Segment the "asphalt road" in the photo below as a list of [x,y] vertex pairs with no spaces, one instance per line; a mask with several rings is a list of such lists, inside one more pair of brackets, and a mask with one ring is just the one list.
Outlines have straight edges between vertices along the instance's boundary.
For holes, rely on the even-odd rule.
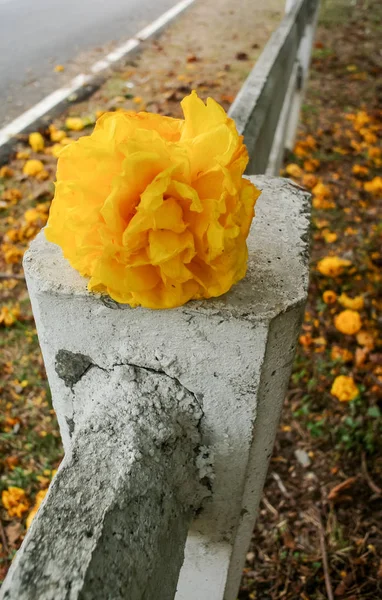
[[[178,0],[0,0],[0,127],[5,125],[77,74],[86,70],[86,59],[89,64],[102,58],[103,52],[110,51],[114,44],[122,43],[177,3]],[[56,73],[53,67],[59,63],[66,67],[64,73]]]

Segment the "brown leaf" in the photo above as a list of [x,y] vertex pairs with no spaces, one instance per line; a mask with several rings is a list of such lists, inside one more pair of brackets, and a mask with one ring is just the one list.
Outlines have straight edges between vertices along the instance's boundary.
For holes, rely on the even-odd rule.
[[249,60],[249,57],[247,53],[243,52],[238,52],[236,55],[236,59],[239,60],[244,61]]
[[22,527],[20,523],[15,523],[7,526],[5,529],[6,534],[9,545],[14,546],[16,541],[18,540],[22,532]]
[[345,490],[349,489],[357,480],[357,477],[351,477],[332,488],[328,495],[328,500],[336,500],[339,495]]

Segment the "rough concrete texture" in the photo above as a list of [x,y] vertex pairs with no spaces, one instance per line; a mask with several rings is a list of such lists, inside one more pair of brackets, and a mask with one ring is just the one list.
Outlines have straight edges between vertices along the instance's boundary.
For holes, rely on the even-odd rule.
[[[256,208],[256,217],[248,239],[249,261],[247,276],[226,295],[209,301],[191,302],[180,308],[169,311],[156,311],[119,305],[108,298],[88,293],[85,280],[70,268],[58,247],[46,242],[43,233],[32,243],[24,264],[41,346],[65,447],[70,454],[72,435],[76,441],[83,436],[81,428],[93,416],[93,406],[86,387],[81,395],[78,388],[98,370],[106,373],[121,365],[157,372],[159,376],[189,391],[202,407],[203,415],[199,426],[202,446],[196,459],[200,481],[212,491],[199,508],[190,531],[176,596],[178,600],[233,600],[236,596],[242,565],[255,519],[283,399],[288,380],[307,291],[308,265],[309,194],[287,181],[259,176],[252,179],[263,191]],[[83,475],[78,484],[89,497],[89,507],[94,506],[93,529],[102,518]],[[97,545],[97,568],[101,571],[115,568],[109,564],[108,550],[104,544],[101,550]],[[121,462],[126,452],[125,443],[117,429],[114,448]],[[123,410],[124,398],[120,395],[115,398],[114,415]],[[97,473],[99,485],[105,486],[108,476],[105,469]],[[105,599],[105,587],[98,586],[93,599]],[[141,407],[139,392],[134,405],[134,411],[146,411],[145,405]],[[103,445],[100,427],[93,444]],[[61,535],[62,527],[52,520],[56,536]],[[161,600],[167,597],[158,586],[155,597]],[[38,520],[28,539],[37,535]],[[21,579],[19,566],[13,572]],[[73,519],[78,509],[77,503],[73,508]],[[118,522],[124,532],[122,515]],[[152,473],[158,468],[152,460]],[[110,535],[105,524],[104,536]],[[114,577],[121,577],[117,567]],[[142,485],[136,470],[138,486]],[[80,443],[87,448],[86,439]],[[142,556],[136,556],[139,565]],[[75,521],[80,528],[81,519]]]
[[199,484],[194,459],[198,452],[200,443],[199,424],[202,412],[195,396],[174,379],[139,368],[116,366],[106,369],[91,363],[85,373],[72,382],[72,390],[80,405],[76,417],[76,431],[73,442],[53,483],[39,515],[35,520],[2,590],[1,598],[19,600],[93,600],[97,598],[116,600],[151,600],[156,597],[160,580],[160,599],[173,600],[191,515],[208,491]]

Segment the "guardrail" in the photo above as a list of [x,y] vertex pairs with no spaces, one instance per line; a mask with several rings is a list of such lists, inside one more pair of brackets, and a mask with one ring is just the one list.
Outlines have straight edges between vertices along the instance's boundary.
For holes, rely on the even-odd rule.
[[292,149],[297,126],[304,88],[308,75],[312,46],[319,6],[319,0],[288,0],[286,4],[286,14],[281,24],[273,33],[259,58],[232,105],[229,114],[235,121],[239,132],[243,135],[249,152],[250,160],[247,169],[248,174],[266,173],[277,174],[280,168],[285,147]]
[[[308,194],[288,182],[264,176],[253,179],[263,191],[256,208],[257,216],[248,239],[249,265],[247,277],[223,297],[205,302],[192,303],[171,311],[132,310],[87,292],[86,283],[64,260],[59,250],[39,234],[26,255],[24,267],[51,390],[66,453],[59,470],[0,591],[1,600],[209,600],[235,600],[289,377],[307,292],[308,272]],[[285,146],[292,145],[308,65],[318,5],[318,0],[294,1],[243,87],[230,111],[244,137],[251,157],[248,173],[277,172]]]

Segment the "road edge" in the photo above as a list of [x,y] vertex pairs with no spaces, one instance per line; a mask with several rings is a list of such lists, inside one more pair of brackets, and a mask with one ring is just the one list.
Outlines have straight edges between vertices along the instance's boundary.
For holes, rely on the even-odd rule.
[[196,1],[194,0],[180,0],[179,2],[152,22],[100,60],[93,64],[90,69],[90,73],[82,73],[73,78],[67,85],[54,91],[8,124],[0,129],[0,165],[7,162],[20,135],[47,126],[51,120],[65,111],[68,107],[89,97],[100,87],[107,77],[107,70],[129,56],[134,55],[141,51],[143,43],[159,35],[164,28]]

